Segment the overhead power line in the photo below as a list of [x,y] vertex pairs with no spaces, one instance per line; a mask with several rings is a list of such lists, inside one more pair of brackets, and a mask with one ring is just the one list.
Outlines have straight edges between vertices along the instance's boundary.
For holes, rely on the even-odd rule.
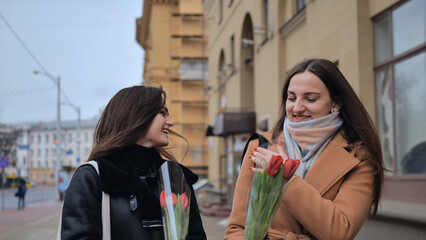
[[[0,11],[0,16],[6,24],[7,26],[21,44],[37,64],[44,74],[48,76],[50,78],[54,79],[54,77],[52,77],[41,63],[27,46],[23,40],[20,37],[14,30],[13,28],[6,19]],[[68,104],[70,104],[73,106],[74,106],[71,102],[67,95],[65,93],[61,87],[60,91],[64,97]]]
[[[25,24],[13,25],[16,27],[21,27],[19,28],[26,27],[41,27],[39,28],[46,27],[65,27],[70,26],[68,27],[79,26],[104,26],[123,25],[127,25],[134,24],[134,22],[106,22],[102,23],[88,22],[84,22],[80,23],[56,23],[36,24]],[[0,27],[4,27],[2,26],[0,26]]]
[[47,91],[53,90],[55,88],[53,85],[48,87],[43,87],[26,89],[22,89],[5,91],[1,91],[0,93],[0,97],[8,96],[12,96],[27,95],[37,93],[44,93]]
[[41,69],[45,72],[47,72],[45,68],[41,63],[35,56],[32,52],[27,46],[25,43],[20,37],[14,30],[13,28],[6,19],[0,11],[0,16],[3,20],[9,29],[14,35],[21,44],[25,49],[28,53],[30,55],[40,68]]

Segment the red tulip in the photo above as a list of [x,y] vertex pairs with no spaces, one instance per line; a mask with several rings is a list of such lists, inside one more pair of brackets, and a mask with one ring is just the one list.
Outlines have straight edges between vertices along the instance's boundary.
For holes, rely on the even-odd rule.
[[[167,209],[167,200],[166,202],[167,196],[165,190],[163,190],[160,194],[160,203],[161,207],[164,207],[162,208]],[[173,192],[172,195],[172,201],[175,206],[177,203],[177,198],[175,194]]]
[[293,175],[297,169],[300,163],[300,160],[287,159],[284,164],[284,178],[287,180],[289,180]]
[[183,192],[180,196],[181,206],[182,206],[184,210],[188,209],[189,205],[189,201],[187,195],[184,193]]
[[166,209],[167,208],[166,199],[166,192],[163,190],[160,194],[160,203],[161,207]]
[[277,175],[281,168],[283,161],[281,155],[272,155],[270,160],[268,162],[266,168],[266,172],[269,176],[274,177]]

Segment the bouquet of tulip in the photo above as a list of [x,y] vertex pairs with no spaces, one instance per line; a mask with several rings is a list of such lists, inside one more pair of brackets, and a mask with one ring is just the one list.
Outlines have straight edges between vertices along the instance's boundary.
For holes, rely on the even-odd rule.
[[285,183],[289,180],[296,170],[300,163],[299,160],[288,159],[283,163],[283,158],[279,155],[272,155],[271,159],[267,162],[265,170],[255,173],[253,181],[245,224],[245,240],[260,240],[264,239],[273,217],[281,201],[283,192],[282,190]]
[[[188,231],[189,215],[189,200],[186,193],[178,194],[171,193],[171,195],[167,195],[166,191],[164,189],[160,195],[160,202],[161,206],[164,211],[166,226],[165,230],[167,235],[167,239],[181,239],[185,239]],[[174,235],[172,229],[177,230]],[[168,209],[173,209],[173,211],[168,211]],[[171,202],[166,199],[171,199]],[[174,221],[171,220],[173,217]],[[176,236],[175,238],[171,235]]]
[[159,183],[160,197],[160,204],[162,208],[164,236],[166,240],[181,240],[185,239],[188,233],[190,206],[190,199],[191,193],[190,189],[186,183],[186,181],[179,164],[172,162],[166,161],[161,167],[159,171],[160,173]]

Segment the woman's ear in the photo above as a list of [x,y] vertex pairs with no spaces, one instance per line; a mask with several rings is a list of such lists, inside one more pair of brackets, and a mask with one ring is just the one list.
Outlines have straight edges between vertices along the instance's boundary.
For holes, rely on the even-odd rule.
[[340,109],[339,105],[335,103],[332,104],[331,112],[334,113],[338,112]]

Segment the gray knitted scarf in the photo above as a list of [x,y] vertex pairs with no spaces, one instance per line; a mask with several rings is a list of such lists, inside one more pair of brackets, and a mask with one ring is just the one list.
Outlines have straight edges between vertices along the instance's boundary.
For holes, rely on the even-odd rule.
[[[333,138],[343,123],[343,121],[339,116],[339,112],[336,112],[317,119],[300,122],[290,122],[286,116],[283,126],[285,141],[288,152],[289,158],[295,159],[299,159],[301,162],[295,173],[303,178],[304,178],[312,165],[323,150]],[[315,139],[318,139],[314,143],[310,144],[303,149],[301,147],[302,143],[302,139],[309,139],[314,131],[321,134],[320,136],[316,136]],[[325,133],[323,129],[329,129]],[[298,136],[295,135],[297,131]],[[307,130],[313,130],[311,131],[305,131]]]

